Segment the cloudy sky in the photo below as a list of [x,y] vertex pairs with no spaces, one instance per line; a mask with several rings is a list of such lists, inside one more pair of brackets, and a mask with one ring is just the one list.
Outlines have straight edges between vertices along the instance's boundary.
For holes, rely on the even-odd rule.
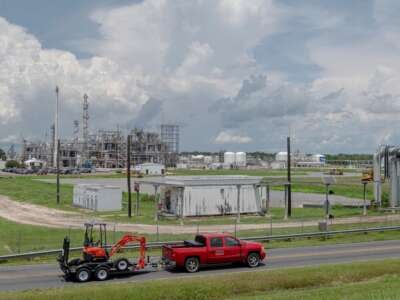
[[156,128],[163,122],[176,122],[182,126],[181,150],[245,150],[278,151],[284,148],[285,138],[290,129],[295,148],[307,152],[372,152],[381,143],[400,144],[400,57],[400,2],[395,0],[292,1],[254,0],[88,0],[84,1],[24,0],[0,0],[0,143],[18,142],[23,137],[33,139],[44,138],[53,120],[55,100],[54,86],[60,85],[62,108],[62,137],[72,136],[73,120],[81,118],[82,94],[88,93],[90,105],[90,128],[127,128],[131,127]]

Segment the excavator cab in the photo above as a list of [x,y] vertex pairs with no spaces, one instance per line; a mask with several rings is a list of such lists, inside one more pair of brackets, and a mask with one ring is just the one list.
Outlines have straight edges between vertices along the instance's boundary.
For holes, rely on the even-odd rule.
[[107,261],[109,257],[108,253],[106,249],[107,243],[107,234],[106,223],[91,222],[89,223],[85,223],[84,247],[83,252],[83,259],[86,261]]
[[[86,247],[95,247],[93,246],[101,247],[105,247],[107,243],[107,233],[106,224],[104,223],[91,222],[89,223],[85,223],[85,232],[83,246]],[[98,232],[94,231],[95,227],[98,227]]]

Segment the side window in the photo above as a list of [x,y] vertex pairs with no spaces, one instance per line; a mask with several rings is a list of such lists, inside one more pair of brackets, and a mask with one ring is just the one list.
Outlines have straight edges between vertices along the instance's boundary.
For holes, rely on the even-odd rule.
[[222,239],[223,238],[211,238],[211,239],[210,243],[211,247],[221,247],[223,246]]
[[223,238],[225,239],[225,245],[229,247],[236,246],[240,245],[239,244],[239,242],[235,239],[231,237],[227,237]]

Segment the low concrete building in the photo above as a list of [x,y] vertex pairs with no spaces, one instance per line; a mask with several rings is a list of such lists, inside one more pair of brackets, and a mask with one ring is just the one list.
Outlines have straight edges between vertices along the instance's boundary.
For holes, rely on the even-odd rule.
[[165,166],[161,164],[153,163],[144,163],[135,166],[135,171],[141,174],[146,175],[164,175],[165,173]]
[[73,196],[73,205],[75,206],[84,208],[96,211],[118,211],[122,209],[122,192],[119,187],[111,186],[82,184],[74,185]]
[[46,162],[45,161],[34,158],[24,161],[25,166],[29,169],[38,169],[43,168],[46,164]]
[[166,215],[174,215],[182,217],[192,216],[222,215],[229,214],[252,213],[261,213],[263,210],[259,190],[259,184],[262,178],[253,176],[169,176],[171,177],[151,178],[142,179],[138,182],[154,185],[156,193],[159,192],[158,208],[160,212]]

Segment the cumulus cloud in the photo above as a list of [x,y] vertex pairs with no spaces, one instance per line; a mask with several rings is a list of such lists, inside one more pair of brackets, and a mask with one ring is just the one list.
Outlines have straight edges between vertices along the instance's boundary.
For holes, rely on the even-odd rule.
[[251,142],[252,140],[252,138],[251,137],[238,134],[228,131],[221,131],[215,139],[215,143],[218,144],[246,144]]
[[43,49],[39,41],[24,29],[8,22],[0,16],[0,118],[3,125],[21,126],[20,130],[26,130],[25,135],[33,133],[29,132],[30,128],[38,129],[38,123],[42,125],[41,130],[49,127],[52,122],[54,107],[54,90],[56,85],[60,85],[62,123],[63,127],[72,126],[72,118],[78,118],[83,94],[87,93],[90,97],[93,126],[106,125],[114,125],[117,118],[122,122],[131,118],[149,98],[148,94],[140,85],[146,81],[145,76],[123,68],[113,61],[104,57],[94,57],[88,60],[80,61],[71,53],[64,51],[52,49]]

